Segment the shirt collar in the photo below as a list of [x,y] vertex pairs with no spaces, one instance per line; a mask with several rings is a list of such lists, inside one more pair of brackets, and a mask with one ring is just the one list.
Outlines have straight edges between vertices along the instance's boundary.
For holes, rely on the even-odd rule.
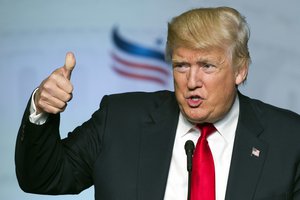
[[[230,110],[225,116],[224,118],[215,123],[214,124],[218,132],[227,142],[232,141],[233,141],[235,135],[235,131],[237,126],[239,113],[239,99],[237,94],[236,97],[231,109]],[[187,134],[195,130],[195,124],[194,124],[190,122],[183,116],[181,112],[180,112],[179,116],[178,127],[180,129],[179,133],[181,134],[180,137],[182,137]]]
[[239,111],[239,99],[237,94],[233,105],[229,112],[226,114],[224,118],[214,124],[214,125],[218,131],[227,142],[232,141],[234,140],[237,125],[238,121]]
[[189,133],[194,129],[195,125],[190,122],[185,118],[181,112],[180,111],[178,125],[178,129],[181,129],[177,132],[180,133],[180,137],[182,137]]

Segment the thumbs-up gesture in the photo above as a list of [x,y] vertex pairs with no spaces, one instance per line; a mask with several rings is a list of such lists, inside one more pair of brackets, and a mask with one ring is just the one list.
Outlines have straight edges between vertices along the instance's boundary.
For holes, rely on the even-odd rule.
[[71,51],[66,54],[65,62],[64,66],[57,69],[48,77],[41,83],[36,93],[35,92],[34,102],[37,109],[37,113],[45,112],[48,113],[56,114],[64,111],[66,107],[68,102],[72,99],[73,86],[70,81],[72,70],[74,69],[76,62],[74,54]]

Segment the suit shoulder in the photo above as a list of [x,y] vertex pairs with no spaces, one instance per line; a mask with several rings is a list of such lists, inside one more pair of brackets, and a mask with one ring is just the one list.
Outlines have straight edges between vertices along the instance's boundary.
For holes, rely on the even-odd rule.
[[146,99],[144,100],[150,99],[154,99],[169,98],[173,98],[174,94],[174,92],[166,90],[159,90],[161,91],[149,92],[134,92],[120,93],[108,95],[108,97],[112,99],[112,100],[117,99],[117,100],[120,99],[124,100],[128,99],[132,100],[133,99]]
[[253,99],[248,97],[243,96],[242,99],[244,98],[250,102],[252,108],[261,116],[265,116],[270,120],[287,121],[291,123],[295,123],[300,124],[300,115],[297,113],[293,111],[275,106],[257,99]]
[[135,108],[143,108],[152,107],[150,108],[156,107],[163,104],[167,102],[172,104],[176,103],[174,92],[165,90],[160,90],[162,91],[148,92],[131,92],[115,94],[108,95],[104,96],[101,102],[101,106],[108,105],[113,105],[114,108],[122,107],[122,111],[123,110],[127,108],[129,109],[134,107]]

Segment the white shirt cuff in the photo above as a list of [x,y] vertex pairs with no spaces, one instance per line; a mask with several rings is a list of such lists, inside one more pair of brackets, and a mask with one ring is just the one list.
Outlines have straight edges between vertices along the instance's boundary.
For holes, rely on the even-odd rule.
[[37,111],[36,106],[34,102],[34,96],[36,92],[39,89],[37,88],[33,93],[31,99],[30,110],[29,121],[34,124],[39,125],[41,125],[45,123],[48,118],[48,113],[44,113],[44,112],[37,114]]

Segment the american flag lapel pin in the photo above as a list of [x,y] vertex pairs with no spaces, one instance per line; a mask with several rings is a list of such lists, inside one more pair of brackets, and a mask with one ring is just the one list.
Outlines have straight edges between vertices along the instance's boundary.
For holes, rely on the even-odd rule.
[[251,157],[252,156],[259,157],[260,153],[260,150],[254,147],[252,147]]

